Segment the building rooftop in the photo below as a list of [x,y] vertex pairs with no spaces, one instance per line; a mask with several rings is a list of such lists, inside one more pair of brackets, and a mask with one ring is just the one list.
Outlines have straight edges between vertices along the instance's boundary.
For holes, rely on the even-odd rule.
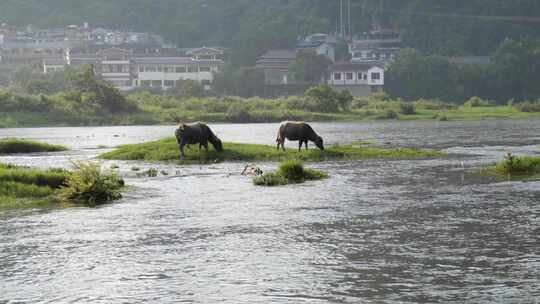
[[334,71],[356,71],[360,70],[362,71],[366,71],[374,67],[376,67],[383,68],[384,66],[382,63],[378,62],[352,63],[354,62],[341,62],[333,64],[329,68],[329,70]]
[[269,50],[258,58],[258,60],[271,59],[287,59],[292,60],[296,58],[296,51],[294,50],[281,49],[277,49],[275,50]]

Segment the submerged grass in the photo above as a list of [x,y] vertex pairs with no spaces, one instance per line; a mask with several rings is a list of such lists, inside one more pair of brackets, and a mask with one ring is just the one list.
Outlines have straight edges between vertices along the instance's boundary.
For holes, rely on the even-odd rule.
[[254,185],[265,186],[277,186],[298,183],[302,183],[306,181],[317,180],[328,178],[328,174],[317,170],[304,168],[303,163],[299,160],[287,160],[282,162],[276,172],[270,172],[258,177],[253,178]]
[[31,208],[43,206],[52,206],[59,203],[72,203],[92,206],[98,204],[108,202],[121,197],[120,190],[124,182],[113,173],[101,171],[99,164],[89,163],[76,163],[74,172],[60,169],[41,170],[11,165],[0,164],[0,210],[10,209]]
[[186,156],[181,161],[178,146],[175,138],[171,137],[156,141],[139,144],[124,145],[110,152],[100,155],[102,159],[119,160],[143,160],[152,162],[161,161],[177,161],[182,164],[233,161],[254,161],[258,160],[271,161],[278,161],[295,158],[306,161],[323,161],[327,160],[385,158],[403,159],[442,156],[442,152],[404,148],[400,149],[386,149],[357,145],[337,146],[328,148],[322,151],[315,148],[299,152],[293,148],[284,151],[278,150],[273,146],[254,144],[224,143],[224,152],[217,152],[211,148],[207,152],[203,150],[199,153],[198,148],[186,149]]
[[48,152],[53,152],[64,151],[68,149],[64,146],[58,145],[54,145],[28,140],[13,138],[8,138],[6,139],[0,139],[0,154],[10,154],[25,153]]

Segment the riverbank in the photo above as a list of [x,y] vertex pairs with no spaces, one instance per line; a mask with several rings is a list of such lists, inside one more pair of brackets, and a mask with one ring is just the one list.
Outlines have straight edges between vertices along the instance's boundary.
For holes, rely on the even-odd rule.
[[174,161],[180,164],[206,163],[230,161],[279,161],[296,158],[302,160],[315,162],[329,160],[346,160],[379,158],[394,159],[402,159],[436,157],[444,155],[437,151],[405,148],[393,149],[386,149],[366,146],[358,144],[354,145],[338,146],[329,147],[323,151],[314,148],[299,152],[294,148],[290,148],[285,151],[277,150],[275,146],[253,144],[223,143],[224,152],[217,152],[210,146],[209,151],[198,151],[198,145],[185,150],[185,157],[181,160],[177,142],[174,136],[160,140],[138,144],[123,145],[110,152],[100,155],[101,159],[116,160],[142,160],[152,162]]
[[428,100],[406,101],[399,99],[393,99],[383,92],[364,97],[349,97],[341,102],[330,97],[306,95],[266,99],[257,97],[245,98],[231,96],[217,97],[180,98],[163,93],[133,92],[125,95],[115,91],[113,100],[94,100],[93,95],[78,91],[66,91],[51,95],[29,95],[14,91],[0,89],[0,128],[15,127],[134,125],[166,125],[181,122],[201,121],[219,123],[264,123],[294,120],[325,122],[334,121],[411,120],[470,120],[540,118],[540,101],[530,101],[516,104],[496,105],[491,101],[474,97],[460,105],[441,101],[436,99]]

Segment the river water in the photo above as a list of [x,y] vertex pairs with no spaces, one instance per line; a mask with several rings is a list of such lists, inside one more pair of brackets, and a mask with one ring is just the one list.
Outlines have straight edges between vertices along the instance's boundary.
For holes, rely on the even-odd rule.
[[[386,122],[313,124],[329,145],[362,140],[381,146],[402,146],[441,149],[452,155],[440,159],[339,161],[307,165],[329,172],[331,179],[277,188],[255,187],[249,178],[240,176],[244,163],[181,166],[135,162],[105,162],[103,166],[118,165],[128,184],[135,186],[120,202],[97,208],[17,211],[0,214],[0,303],[383,303],[540,303],[540,181],[488,181],[472,173],[477,169],[500,159],[509,151],[519,154],[534,154],[540,151],[540,120],[470,122]],[[11,129],[0,129],[0,136],[21,137],[68,145],[72,150],[64,153],[0,157],[0,162],[43,167],[67,167],[72,159],[90,159],[118,144],[135,143],[171,136],[174,126],[136,126],[130,127]],[[217,134],[226,141],[274,144],[277,124],[212,125]],[[139,177],[130,169],[135,166],[142,168],[155,167],[168,173],[154,178]],[[264,170],[275,169],[276,163],[259,163]]]

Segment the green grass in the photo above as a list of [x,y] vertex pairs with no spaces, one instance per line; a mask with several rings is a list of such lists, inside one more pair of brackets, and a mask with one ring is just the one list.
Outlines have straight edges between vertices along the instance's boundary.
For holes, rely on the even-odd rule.
[[517,157],[509,152],[505,157],[505,159],[499,162],[493,166],[488,167],[483,170],[483,173],[501,176],[528,177],[534,176],[540,174],[540,156],[527,156]]
[[278,161],[295,158],[307,161],[346,160],[381,158],[403,159],[442,156],[442,152],[406,148],[400,149],[386,149],[357,145],[353,145],[329,147],[323,151],[317,149],[312,146],[311,150],[298,152],[295,147],[297,143],[290,143],[287,151],[277,150],[275,146],[271,146],[254,144],[224,143],[224,151],[220,153],[210,147],[208,152],[198,150],[198,146],[193,146],[191,150],[185,148],[186,156],[181,161],[178,145],[174,137],[169,137],[161,140],[139,144],[124,145],[110,152],[100,155],[100,158],[112,160],[142,160],[151,162],[166,161],[175,161],[182,164],[233,161]]
[[58,145],[54,145],[28,140],[12,138],[8,138],[6,139],[0,139],[0,154],[10,154],[25,153],[48,152],[53,152],[64,151],[68,149],[64,146]]
[[32,208],[51,204],[54,200],[54,192],[58,189],[68,180],[70,173],[62,170],[39,170],[16,166],[0,164],[0,210],[9,209]]
[[0,210],[56,206],[60,203],[90,205],[90,206],[111,201],[120,197],[120,190],[124,182],[111,172],[103,172],[99,169],[97,164],[79,164],[73,172],[59,169],[41,170],[11,165],[0,164]]
[[277,186],[282,185],[302,183],[306,181],[318,180],[328,178],[328,174],[317,170],[305,168],[300,160],[287,160],[282,162],[276,172],[270,172],[258,177],[253,178],[254,185],[265,186]]

